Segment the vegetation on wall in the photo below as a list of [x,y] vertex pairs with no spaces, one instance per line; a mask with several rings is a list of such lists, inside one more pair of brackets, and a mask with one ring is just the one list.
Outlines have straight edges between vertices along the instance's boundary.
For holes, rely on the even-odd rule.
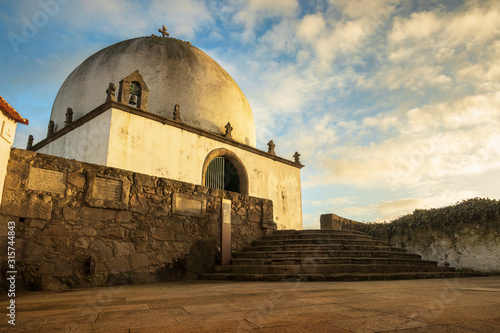
[[430,228],[441,231],[451,236],[458,230],[468,225],[475,225],[488,226],[485,231],[490,232],[494,230],[500,233],[500,200],[484,198],[474,198],[459,202],[454,205],[440,208],[424,209],[417,209],[411,214],[406,215],[385,223],[370,223],[366,225],[366,232],[374,236],[389,240],[395,235],[400,234],[404,231]]

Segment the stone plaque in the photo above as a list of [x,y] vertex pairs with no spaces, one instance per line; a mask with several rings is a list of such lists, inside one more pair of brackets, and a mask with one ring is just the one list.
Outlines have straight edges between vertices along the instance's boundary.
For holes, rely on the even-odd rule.
[[222,222],[221,235],[222,233],[221,242],[221,265],[227,265],[231,264],[231,247],[232,249],[231,240],[231,204],[232,204],[231,200],[222,199]]
[[66,174],[62,172],[55,171],[32,167],[30,170],[27,187],[32,190],[36,190],[55,193],[64,195],[66,190]]
[[15,126],[14,124],[4,120],[0,126],[1,133],[1,137],[5,139],[9,144],[12,144],[14,139],[15,130]]
[[222,199],[222,220],[224,224],[231,224],[231,200]]
[[131,184],[129,179],[125,176],[118,175],[112,179],[104,176],[97,176],[96,174],[88,173],[86,177],[89,185],[85,193],[85,200],[88,205],[92,207],[96,207],[118,209],[128,209],[129,198],[130,194],[130,188]]
[[121,201],[122,197],[122,193],[123,185],[122,181],[103,178],[101,177],[96,177],[94,185],[94,198],[99,200],[114,201]]
[[179,193],[173,193],[172,208],[173,214],[190,216],[199,217],[204,217],[206,210],[206,200],[204,197],[196,196],[191,196],[187,194]]

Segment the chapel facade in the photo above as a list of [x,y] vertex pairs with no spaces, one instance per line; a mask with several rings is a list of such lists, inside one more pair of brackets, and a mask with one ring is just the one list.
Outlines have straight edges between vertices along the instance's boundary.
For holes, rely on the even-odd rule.
[[53,106],[46,138],[35,144],[28,143],[28,149],[37,152],[174,180],[272,200],[275,221],[279,229],[302,229],[302,212],[300,170],[302,166],[297,152],[292,160],[277,156],[271,140],[267,151],[256,149],[255,125],[250,105],[239,87],[226,71],[210,57],[190,43],[166,36],[160,37],[153,35],[123,41],[101,50],[88,58],[69,75],[60,89]]

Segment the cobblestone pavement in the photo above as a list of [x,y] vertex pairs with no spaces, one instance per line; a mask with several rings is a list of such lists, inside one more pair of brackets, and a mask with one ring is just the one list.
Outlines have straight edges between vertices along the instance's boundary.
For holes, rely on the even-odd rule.
[[9,300],[6,294],[0,295],[0,303],[4,313],[0,328],[1,332],[216,332],[483,332],[500,332],[500,276],[452,279],[356,282],[277,282],[273,283],[196,281],[71,290],[63,292],[30,292],[19,294],[15,299],[15,326],[8,324],[9,317],[5,315]]

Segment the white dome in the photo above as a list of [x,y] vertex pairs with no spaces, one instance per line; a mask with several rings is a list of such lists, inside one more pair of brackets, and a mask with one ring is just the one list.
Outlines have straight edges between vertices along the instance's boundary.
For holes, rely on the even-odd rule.
[[151,37],[142,37],[117,43],[92,55],[73,71],[65,81],[59,91],[54,103],[50,119],[56,123],[57,129],[61,129],[64,123],[67,107],[73,108],[73,120],[80,118],[105,102],[108,85],[111,81],[118,87],[121,80],[138,70],[142,76],[149,90],[148,105],[147,111],[173,120],[174,105],[179,104],[183,122],[213,133],[225,134],[225,126],[229,121],[233,127],[232,138],[236,141],[255,147],[255,128],[252,111],[246,98],[238,86],[225,70],[201,50],[185,42],[173,38]]

